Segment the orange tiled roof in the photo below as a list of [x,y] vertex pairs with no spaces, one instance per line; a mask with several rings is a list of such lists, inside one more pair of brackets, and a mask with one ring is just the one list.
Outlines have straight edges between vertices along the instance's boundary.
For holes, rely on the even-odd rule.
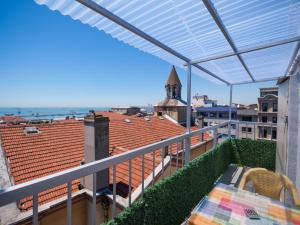
[[16,123],[27,122],[28,120],[22,117],[18,116],[0,116],[0,120],[4,121],[6,123],[10,123],[14,124]]
[[[84,125],[82,121],[70,120],[65,120],[47,124],[39,124],[33,125],[40,130],[39,134],[26,135],[24,132],[25,125],[11,126],[0,127],[0,135],[4,151],[9,163],[11,172],[16,185],[36,178],[41,177],[70,168],[80,165],[84,157]],[[148,122],[142,117],[120,115],[112,112],[101,112],[104,116],[108,116],[110,120],[109,130],[110,148],[111,155],[115,155],[139,147],[181,134],[185,132],[185,128],[175,124],[166,119],[161,119],[157,117],[151,117]],[[53,189],[43,192],[39,194],[39,203],[42,204],[64,196],[67,192],[66,185],[62,185]],[[132,187],[134,191],[141,183],[141,159],[137,158],[132,161]],[[117,182],[122,182],[128,185],[128,164],[127,162],[117,166]],[[145,155],[145,179],[152,171],[152,155]],[[20,202],[20,208],[26,210],[32,207],[32,198],[28,197]],[[72,185],[73,192],[78,190],[79,180],[75,180]],[[161,155],[161,151],[156,151],[157,158],[156,165],[160,164]],[[191,139],[193,144],[199,142],[198,136]],[[132,123],[125,123],[124,118],[129,118]]]

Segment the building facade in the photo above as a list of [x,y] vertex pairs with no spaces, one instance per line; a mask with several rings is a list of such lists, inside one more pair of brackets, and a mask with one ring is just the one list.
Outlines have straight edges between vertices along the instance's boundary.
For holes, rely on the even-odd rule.
[[213,107],[217,106],[217,100],[215,100],[209,99],[207,95],[201,95],[201,97],[198,93],[196,94],[192,97],[192,106],[193,108],[204,107]]
[[132,106],[128,106],[130,107],[113,107],[112,106],[111,111],[114,112],[125,115],[134,115],[141,112],[141,109],[138,107]]
[[257,139],[258,134],[257,127],[256,125],[251,122],[257,122],[258,120],[258,115],[257,108],[249,108],[251,107],[244,109],[238,109],[237,112],[237,120],[239,121],[239,125],[237,127],[237,133],[238,137],[242,139],[246,138]]
[[[213,126],[219,124],[220,124],[229,120],[229,106],[217,106],[213,107],[200,107],[196,109],[196,113],[197,117],[203,117],[203,123],[204,127],[207,126]],[[231,107],[231,116],[232,120],[236,120],[237,116],[237,108],[235,107]],[[222,128],[219,128],[218,131],[221,135],[226,136],[228,131],[226,127]],[[234,136],[236,135],[236,128],[235,124],[232,124],[231,134]]]
[[278,103],[278,88],[276,87],[273,87],[269,88],[260,88],[260,96],[258,99],[258,122],[263,124],[258,126],[259,136],[258,138],[263,139],[276,139],[277,135],[277,125]]

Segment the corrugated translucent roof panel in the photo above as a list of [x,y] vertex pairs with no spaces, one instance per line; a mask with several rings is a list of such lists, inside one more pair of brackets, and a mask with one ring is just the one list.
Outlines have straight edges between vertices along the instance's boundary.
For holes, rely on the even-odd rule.
[[296,43],[290,43],[283,45],[274,47],[249,53],[242,54],[242,56],[256,80],[265,79],[272,77],[277,77],[286,75],[287,71],[286,71],[290,60],[294,51]]
[[234,56],[226,58],[215,60],[199,64],[201,66],[211,71],[216,74],[221,74],[223,78],[227,81],[231,83],[242,82],[247,81],[251,81],[251,79],[239,61],[235,56]]
[[[34,0],[39,4],[47,5],[52,10],[56,10],[73,18],[107,33],[121,41],[160,58],[172,64],[182,67],[186,59],[191,60],[223,53],[233,53],[232,49],[201,0],[133,0],[129,1],[125,0],[94,0],[95,3],[177,52],[186,58],[184,60],[177,57],[113,22],[74,0]],[[237,48],[265,43],[274,40],[280,40],[285,38],[299,36],[300,26],[300,15],[299,11],[300,1],[294,0],[235,1],[227,0],[214,0],[214,6],[231,36]],[[202,65],[226,81],[234,83],[238,82],[249,81],[249,76],[235,56],[226,59],[218,60]],[[277,71],[273,65],[272,74],[263,74],[263,70],[256,71],[258,77],[268,77]],[[221,82],[197,69],[192,71],[211,80]],[[278,58],[272,57],[275,66]],[[247,59],[250,63],[254,61],[258,65],[256,60]],[[251,66],[254,74],[256,66]],[[281,66],[275,74],[280,74]],[[266,64],[265,71],[270,66]]]
[[236,45],[239,48],[251,46],[255,46],[259,44],[265,44],[270,42],[298,36],[300,35],[300,0],[253,0],[243,1],[221,0],[213,0],[214,5],[218,13]]

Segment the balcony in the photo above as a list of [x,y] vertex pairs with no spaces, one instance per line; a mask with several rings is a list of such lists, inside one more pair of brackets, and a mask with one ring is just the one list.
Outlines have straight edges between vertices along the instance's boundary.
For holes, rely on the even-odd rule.
[[[262,167],[274,170],[275,166],[275,152],[276,144],[272,141],[266,141],[230,139],[224,140],[218,137],[222,135],[219,131],[228,128],[230,121],[221,124],[192,131],[190,135],[185,134],[114,156],[80,166],[48,176],[10,187],[0,193],[0,206],[4,206],[32,196],[33,210],[29,210],[27,219],[35,221],[41,220],[40,215],[44,207],[38,205],[38,197],[40,193],[65,184],[68,191],[66,201],[65,221],[76,221],[76,211],[72,212],[74,202],[78,193],[71,193],[72,181],[93,174],[94,185],[91,194],[91,204],[89,221],[94,220],[99,223],[98,199],[104,196],[108,199],[108,218],[116,218],[107,224],[181,224],[198,201],[211,190],[217,180],[231,163],[252,167]],[[120,202],[120,197],[117,192],[116,173],[116,167],[127,162],[129,174],[128,178],[129,188],[132,181],[132,161],[139,159],[142,174],[140,174],[143,181],[138,192],[133,192],[129,189],[129,195],[124,204],[125,210],[118,215]],[[212,141],[213,148],[194,159],[192,150],[191,155],[192,161],[188,160],[185,146],[178,143],[189,143],[189,139],[211,131],[214,135]],[[109,168],[112,172],[112,187],[111,192],[102,193],[95,189],[96,173]],[[154,163],[152,168],[153,173],[146,180],[145,173],[145,158],[150,155],[153,162],[157,160],[153,157],[158,154],[165,154],[166,146],[171,151],[162,159],[158,165]],[[170,212],[177,212],[175,216],[168,216]],[[181,168],[184,163],[185,167]]]
[[[290,110],[286,119],[297,118],[299,89],[297,88],[299,71],[299,59],[298,52],[300,47],[299,24],[298,13],[294,13],[291,8],[297,10],[300,4],[296,1],[291,3],[276,1],[267,4],[262,1],[226,3],[206,0],[200,1],[159,1],[130,1],[97,1],[87,0],[65,1],[57,0],[53,1],[35,0],[40,4],[103,31],[122,42],[155,56],[179,67],[187,69],[186,133],[96,161],[3,189],[0,192],[0,208],[22,202],[24,198],[33,206],[27,213],[27,217],[22,222],[36,225],[47,216],[43,214],[44,206],[38,203],[44,192],[51,192],[51,188],[62,188],[67,194],[56,206],[62,208],[63,222],[55,217],[47,218],[52,222],[64,224],[100,224],[102,214],[106,219],[115,218],[107,224],[180,224],[186,219],[193,208],[212,188],[231,163],[252,167],[262,167],[275,170],[275,141],[239,140],[239,133],[235,134],[230,126],[234,124],[239,128],[239,123],[232,121],[232,108],[228,109],[229,120],[214,126],[191,131],[191,92],[192,72],[201,76],[205,76],[211,81],[229,86],[229,98],[228,105],[232,106],[232,92],[234,86],[259,82],[291,79],[288,85]],[[289,122],[288,133],[281,132],[283,138],[288,138],[288,151],[285,144],[279,147],[285,161],[284,170],[296,180],[300,175],[289,170],[288,165],[299,165],[300,160],[295,159],[300,146],[293,142],[298,136],[297,123]],[[213,148],[194,159],[192,155],[191,139],[211,131]],[[85,208],[83,212],[75,210],[73,206],[78,202],[77,196],[84,191],[72,192],[73,182],[90,177],[90,190],[85,190]],[[117,166],[126,167],[128,173],[123,175],[128,181],[126,188],[126,197],[121,198],[117,191],[116,170]],[[110,188],[96,190],[97,174],[106,170],[112,181]],[[133,190],[133,175],[140,176],[142,183]],[[139,174],[133,174],[133,162],[137,162],[141,170]],[[254,126],[254,133],[256,125],[246,122],[246,126]],[[106,209],[100,216],[99,207]],[[81,214],[84,218],[83,222],[77,219]],[[236,139],[230,139],[233,134]],[[145,174],[145,169],[151,170]]]
[[160,225],[167,224],[181,224],[189,215],[191,211],[199,201],[202,198],[211,191],[215,184],[231,163],[252,167],[263,167],[271,170],[275,170],[275,158],[276,146],[275,142],[269,141],[241,140],[234,139],[225,141],[209,151],[194,160],[187,166],[177,171],[171,176],[167,178],[145,191],[144,197],[132,205],[132,207],[127,209],[119,215],[113,220],[107,223],[107,225],[144,224],[155,224]]

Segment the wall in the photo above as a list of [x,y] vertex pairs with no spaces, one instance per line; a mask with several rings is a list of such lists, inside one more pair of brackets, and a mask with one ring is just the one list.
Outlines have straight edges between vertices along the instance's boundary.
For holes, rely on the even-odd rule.
[[[91,224],[91,212],[92,198],[88,196],[88,194],[84,193],[77,196],[72,199],[72,225],[87,225]],[[44,211],[39,213],[39,225],[63,225],[67,224],[67,212],[66,201],[65,201],[49,207]],[[105,217],[105,213],[101,203],[101,197],[97,197],[96,214],[96,224],[101,224],[107,221]],[[31,216],[20,222],[15,224],[22,225],[27,225],[31,224],[32,219]],[[111,201],[109,202],[108,211],[106,211],[108,218],[112,218],[112,205]],[[117,214],[121,212],[122,208],[116,207]]]
[[276,159],[276,170],[284,173],[294,182],[298,191],[300,191],[300,61],[298,56],[298,62],[294,66],[294,72],[289,76],[289,80],[280,83],[279,102],[278,131],[278,143]]
[[[250,124],[240,122],[239,125],[237,125],[236,129],[237,137],[241,139],[247,139],[247,138],[255,140],[258,136],[258,129],[257,125],[248,123]],[[248,128],[251,128],[251,132],[248,132]],[[243,130],[244,127],[246,131]]]
[[288,113],[288,149],[287,170],[287,175],[293,180],[296,185],[297,189],[300,190],[300,60],[298,63],[296,71],[290,76],[289,87]]
[[191,149],[191,155],[190,153],[191,160],[192,160],[204,153],[213,147],[213,141],[212,139],[210,140],[205,142],[198,146]]
[[278,108],[277,131],[278,135],[277,140],[276,161],[276,171],[280,173],[286,174],[287,154],[287,130],[288,126],[287,122],[288,114],[288,105],[289,83],[289,79],[287,79],[287,80],[279,85],[278,96]]
[[[40,225],[62,225],[67,223],[67,210],[65,206],[62,207],[50,213],[44,215],[40,217]],[[87,214],[87,209],[86,205],[87,201],[86,199],[81,199],[78,201],[73,203],[72,206],[72,224],[75,225],[81,225],[86,224]]]

